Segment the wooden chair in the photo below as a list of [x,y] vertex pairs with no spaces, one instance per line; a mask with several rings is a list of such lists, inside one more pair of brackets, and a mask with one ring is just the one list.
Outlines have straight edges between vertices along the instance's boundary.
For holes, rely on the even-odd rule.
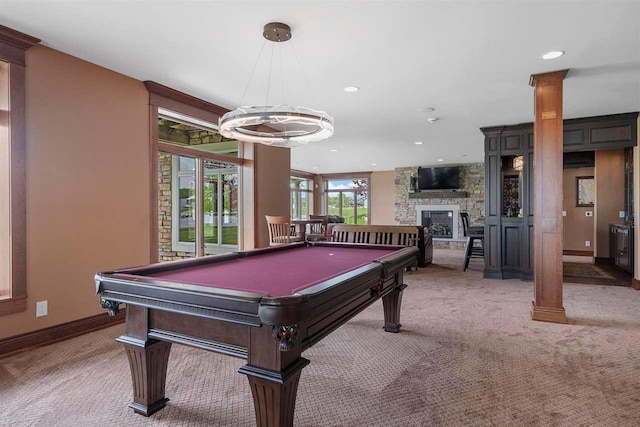
[[[463,263],[463,272],[467,269],[471,258],[484,258],[484,226],[470,226],[470,223],[468,214],[461,212],[460,216],[462,220],[464,237],[468,238],[465,247],[465,255]],[[480,242],[479,246],[475,245],[476,241]]]
[[322,241],[327,240],[327,234],[328,216],[320,215],[309,215],[309,220],[322,220],[322,222],[316,222],[310,223],[310,230],[306,237],[307,241]]
[[303,241],[299,236],[292,235],[292,231],[290,217],[286,216],[273,216],[265,215],[268,226],[270,243],[270,246],[274,246]]

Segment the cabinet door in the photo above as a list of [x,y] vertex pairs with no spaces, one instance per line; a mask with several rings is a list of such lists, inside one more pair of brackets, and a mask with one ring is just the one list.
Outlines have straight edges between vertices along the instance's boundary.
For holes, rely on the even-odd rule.
[[629,241],[629,229],[618,228],[617,233],[617,245],[618,253],[617,264],[625,270],[629,271],[631,264],[630,260]]
[[512,154],[517,155],[522,153],[525,149],[524,144],[523,135],[522,131],[519,129],[515,131],[505,131],[501,136],[501,155],[510,155]]
[[502,222],[502,266],[504,270],[517,271],[521,271],[522,267],[521,251],[522,247],[521,226],[521,222],[508,223]]

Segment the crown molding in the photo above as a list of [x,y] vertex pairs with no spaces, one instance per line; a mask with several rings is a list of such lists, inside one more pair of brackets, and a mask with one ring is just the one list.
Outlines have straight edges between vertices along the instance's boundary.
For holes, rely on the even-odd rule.
[[39,43],[41,40],[37,38],[31,36],[12,29],[2,25],[0,25],[0,43],[8,44],[23,50],[26,50]]
[[37,44],[40,43],[40,39],[28,35],[17,31],[2,25],[0,25],[0,59],[8,61],[12,63],[24,66],[25,64],[25,51]]

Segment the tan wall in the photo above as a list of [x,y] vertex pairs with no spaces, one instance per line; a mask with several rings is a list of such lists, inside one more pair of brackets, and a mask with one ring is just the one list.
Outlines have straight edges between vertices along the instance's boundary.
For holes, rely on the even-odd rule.
[[619,218],[619,212],[624,210],[624,149],[617,149],[615,150],[606,150],[596,151],[595,158],[596,196],[596,209],[595,213],[596,221],[596,239],[597,243],[595,256],[598,257],[608,258],[610,254],[609,245],[609,225],[612,223],[624,223],[624,218]]
[[313,182],[313,213],[316,215],[326,215],[326,208],[323,203],[324,195],[324,183],[320,175],[315,175]]
[[[141,82],[42,46],[37,46],[27,51],[26,84],[27,148],[27,311],[0,317],[0,339],[105,312],[98,304],[93,276],[98,271],[147,263],[149,259],[149,172],[148,93]],[[48,316],[35,318],[36,301],[48,300]]]
[[395,224],[395,210],[394,206],[395,190],[395,171],[382,171],[380,172],[372,172],[370,186],[371,190],[370,195],[370,223],[376,225],[388,225]]
[[[563,250],[584,251],[593,251],[595,246],[594,239],[594,216],[587,217],[585,212],[590,211],[595,215],[595,207],[576,207],[576,176],[594,176],[594,167],[585,168],[564,169],[563,174],[563,210],[568,213],[563,219]],[[584,246],[587,240],[591,242],[591,247]]]
[[268,230],[265,215],[281,215],[286,216],[290,215],[290,190],[289,186],[290,176],[290,149],[273,147],[255,143],[254,148],[255,163],[254,176],[254,202],[253,206],[255,215],[255,248],[269,246]]

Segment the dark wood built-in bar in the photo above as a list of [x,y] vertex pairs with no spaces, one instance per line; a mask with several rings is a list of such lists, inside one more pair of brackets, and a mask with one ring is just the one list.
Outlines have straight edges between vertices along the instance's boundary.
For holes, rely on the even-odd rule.
[[[518,278],[524,280],[533,280],[533,246],[534,214],[533,210],[534,190],[533,180],[534,148],[533,122],[520,124],[495,126],[480,128],[485,137],[485,265],[484,276],[491,278]],[[634,147],[637,143],[637,128],[638,112],[563,120],[563,153]],[[519,206],[522,210],[509,217],[503,206],[505,176],[518,182]],[[512,159],[522,156],[522,170],[513,170]]]

